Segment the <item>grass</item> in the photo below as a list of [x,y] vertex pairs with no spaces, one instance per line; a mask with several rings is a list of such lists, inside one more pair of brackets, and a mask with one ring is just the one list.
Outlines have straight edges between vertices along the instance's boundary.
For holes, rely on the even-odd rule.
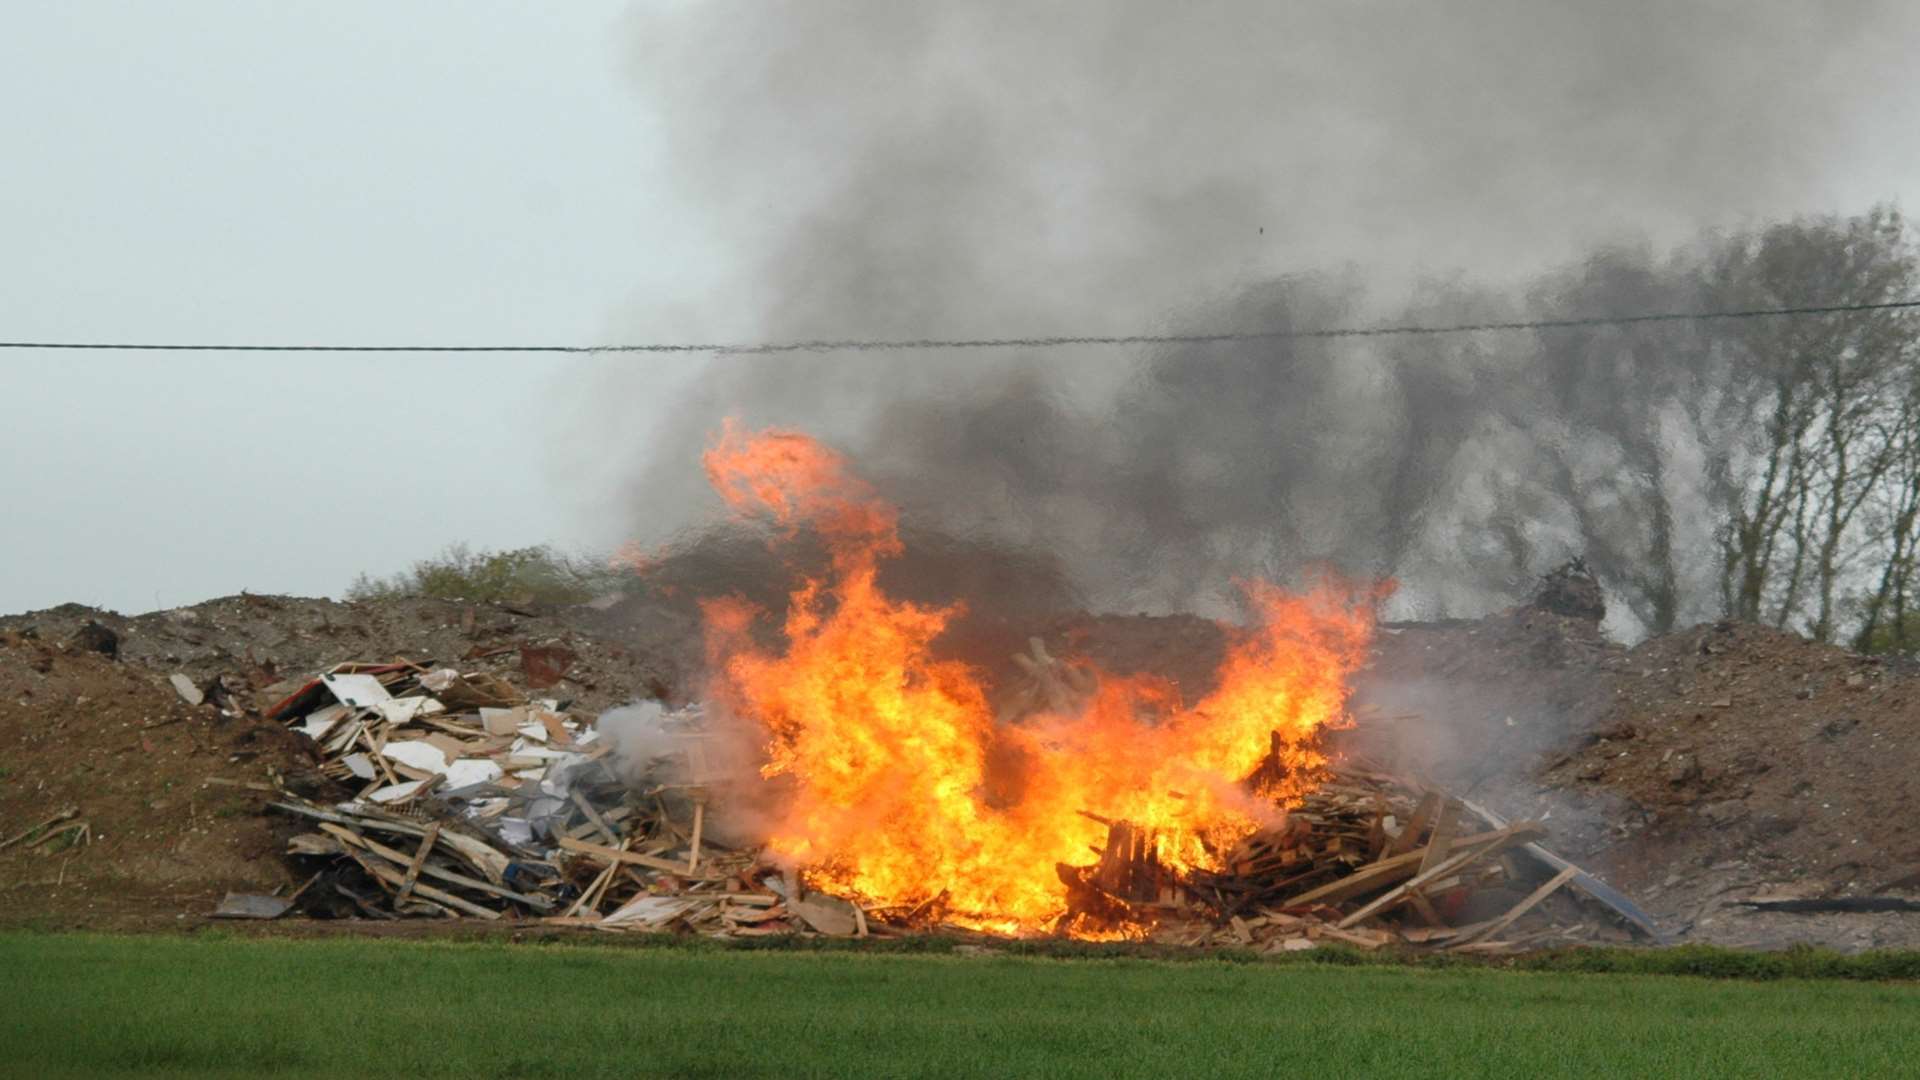
[[1398,967],[830,952],[541,946],[0,933],[0,1074],[23,1076],[545,1077],[962,1076],[1240,1076],[1887,1075],[1920,1061],[1920,986],[1854,981],[1715,981],[1667,976]]

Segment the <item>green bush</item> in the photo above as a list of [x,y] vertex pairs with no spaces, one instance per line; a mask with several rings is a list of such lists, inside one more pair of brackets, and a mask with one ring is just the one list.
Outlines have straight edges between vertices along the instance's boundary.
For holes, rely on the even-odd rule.
[[581,603],[609,592],[624,590],[634,579],[631,573],[611,566],[604,560],[562,552],[547,544],[505,551],[475,550],[457,543],[435,557],[416,562],[410,570],[383,579],[361,574],[347,589],[347,599],[356,601],[413,597],[427,597],[474,602],[557,605]]

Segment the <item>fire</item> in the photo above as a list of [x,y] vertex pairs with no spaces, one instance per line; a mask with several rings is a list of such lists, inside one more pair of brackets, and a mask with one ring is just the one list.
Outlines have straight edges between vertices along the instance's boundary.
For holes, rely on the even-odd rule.
[[[962,608],[922,606],[890,598],[877,584],[880,564],[900,550],[896,513],[832,451],[805,435],[777,430],[749,434],[729,423],[704,456],[710,480],[737,513],[766,515],[789,530],[812,527],[830,544],[832,573],[796,587],[785,616],[785,649],[770,652],[750,640],[755,611],[737,600],[709,600],[705,608],[715,701],[765,727],[767,776],[788,778],[793,795],[768,840],[773,855],[806,868],[816,886],[882,907],[914,907],[938,902],[956,924],[1009,932],[1041,929],[1064,914],[1067,890],[1055,866],[1090,864],[1107,829],[1083,810],[1153,831],[1161,863],[1179,870],[1210,866],[1220,852],[1309,791],[1322,764],[1315,735],[1344,714],[1347,675],[1363,661],[1372,626],[1368,603],[1333,585],[1296,597],[1262,583],[1245,584],[1253,624],[1234,631],[1214,693],[1186,708],[1151,679],[1105,677],[1086,707],[1072,715],[1043,715],[1015,724],[996,724],[978,671],[933,657],[931,645]],[[1248,781],[1272,755],[1282,764],[1256,792]]]

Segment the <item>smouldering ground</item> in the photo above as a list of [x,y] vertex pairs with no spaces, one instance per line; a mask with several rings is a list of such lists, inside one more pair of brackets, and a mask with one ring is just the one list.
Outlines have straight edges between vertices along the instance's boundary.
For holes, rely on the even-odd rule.
[[1920,1059],[1920,987],[1910,983],[1707,980],[1687,977],[1119,960],[732,951],[0,933],[0,1074],[12,1076],[563,1077],[706,1076],[1452,1076],[1465,1075],[1852,1076],[1897,1074]]

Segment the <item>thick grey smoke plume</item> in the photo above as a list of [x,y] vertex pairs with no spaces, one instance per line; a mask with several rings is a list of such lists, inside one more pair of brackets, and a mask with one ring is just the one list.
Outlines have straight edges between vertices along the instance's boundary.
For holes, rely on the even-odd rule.
[[[632,20],[632,70],[665,119],[687,197],[707,213],[716,249],[745,269],[738,284],[693,317],[708,338],[987,336],[1340,326],[1386,316],[1444,321],[1605,306],[1624,294],[1572,288],[1528,299],[1520,283],[1625,235],[1666,245],[1701,228],[1831,207],[1846,163],[1864,152],[1920,19],[1904,2],[1690,4],[1540,0],[1311,4],[1119,1],[926,3],[716,1],[645,9]],[[1403,577],[1408,612],[1458,614],[1512,595],[1531,574],[1582,548],[1583,512],[1510,475],[1541,438],[1490,404],[1496,389],[1534,381],[1528,403],[1567,389],[1536,370],[1534,340],[1488,337],[1198,346],[1143,355],[1090,349],[1033,355],[873,353],[716,359],[635,455],[641,534],[656,538],[709,512],[696,455],[723,415],[808,429],[850,451],[920,522],[1040,545],[1065,560],[1098,605],[1154,608],[1207,606],[1232,574],[1292,575],[1313,562]],[[1578,443],[1559,460],[1569,483],[1623,463]],[[595,391],[614,404],[640,392],[630,373]],[[1631,517],[1632,490],[1592,512]],[[1690,297],[1658,290],[1636,298],[1660,307]],[[1641,478],[1664,495],[1678,481]]]

